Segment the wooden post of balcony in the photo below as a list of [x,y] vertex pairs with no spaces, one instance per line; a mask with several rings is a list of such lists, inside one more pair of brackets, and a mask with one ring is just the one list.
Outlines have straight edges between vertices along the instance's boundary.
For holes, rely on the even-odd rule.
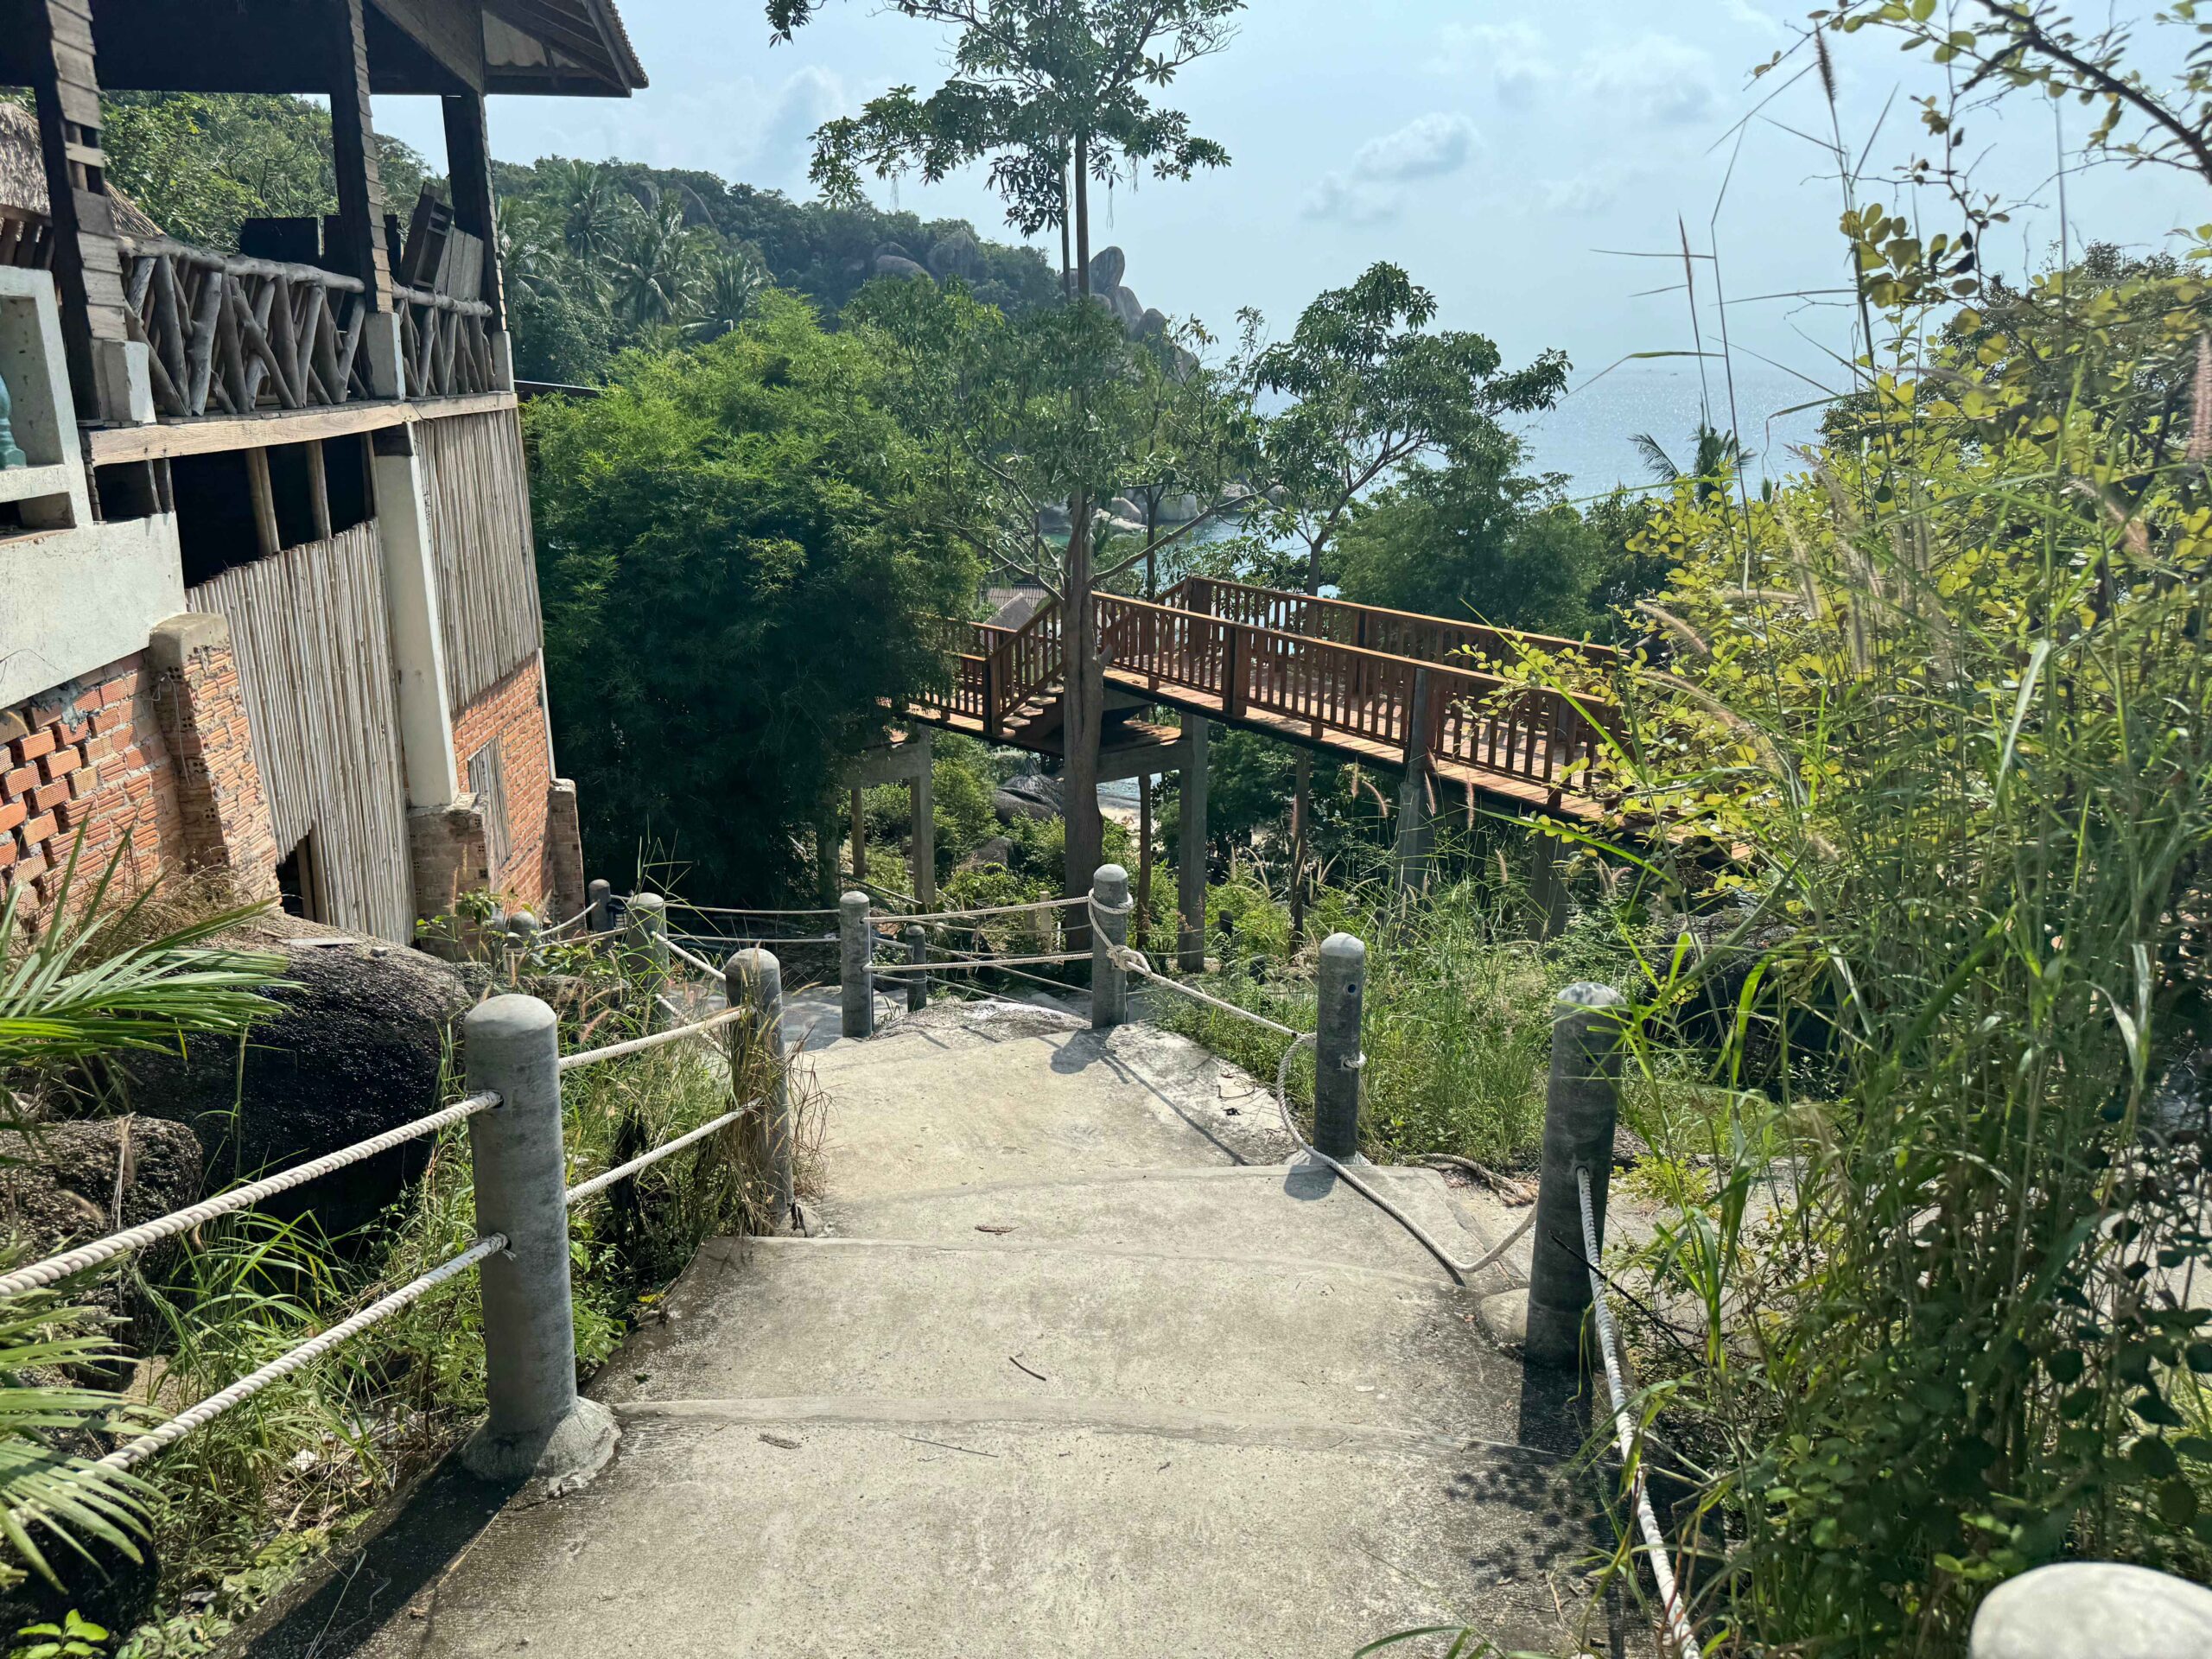
[[982,659],[982,721],[985,739],[994,742],[1001,741],[1004,736],[1003,712],[1001,708],[1001,681],[999,652],[994,648],[987,652]]
[[1398,803],[1398,823],[1394,860],[1397,884],[1403,892],[1421,892],[1428,885],[1433,861],[1433,830],[1428,807],[1433,696],[1431,671],[1425,665],[1413,670],[1402,726],[1402,778]]
[[394,313],[391,257],[385,235],[385,200],[375,158],[362,0],[312,0],[322,16],[322,37],[331,107],[334,189],[338,207],[328,253],[340,268],[364,281],[365,318],[359,350],[365,356],[372,395],[383,398],[404,395],[397,320]]
[[473,92],[442,99],[449,181],[456,227],[482,240],[484,265],[478,296],[492,308],[486,325],[492,339],[494,385],[502,390],[512,386],[512,341],[506,328],[496,232],[496,211],[483,95]]
[[90,0],[30,0],[27,9],[30,65],[49,206],[54,273],[59,291],[66,354],[78,414],[84,418],[125,424],[155,418],[145,346],[129,341],[121,253],[107,190]]

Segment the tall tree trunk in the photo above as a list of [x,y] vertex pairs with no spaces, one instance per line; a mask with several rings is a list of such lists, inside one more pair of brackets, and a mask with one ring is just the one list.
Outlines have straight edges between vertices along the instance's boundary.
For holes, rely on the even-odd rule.
[[1067,168],[1064,165],[1062,168],[1060,227],[1062,248],[1061,286],[1064,300],[1072,297],[1074,290],[1071,233],[1070,194]]
[[[1097,799],[1103,690],[1091,587],[1093,579],[1091,501],[1087,493],[1078,491],[1070,503],[1071,529],[1066,575],[1065,743],[1065,887],[1069,898],[1087,893],[1103,855],[1103,820]],[[1090,296],[1087,136],[1077,134],[1073,151],[1077,276],[1083,303]],[[1087,924],[1076,935],[1080,941],[1089,941]]]

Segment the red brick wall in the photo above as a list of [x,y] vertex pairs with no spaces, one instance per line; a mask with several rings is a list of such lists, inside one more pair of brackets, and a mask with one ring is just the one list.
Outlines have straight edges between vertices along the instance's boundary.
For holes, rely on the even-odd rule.
[[455,713],[455,753],[466,788],[468,763],[486,745],[496,741],[500,747],[506,817],[507,861],[491,874],[491,887],[534,907],[543,906],[551,885],[547,849],[548,795],[552,774],[540,690],[540,663],[536,656]]
[[118,880],[125,891],[149,885],[166,873],[203,868],[228,868],[247,895],[272,891],[276,853],[232,649],[221,618],[186,616],[160,624],[148,648],[0,712],[0,891],[24,887],[35,911],[50,903],[81,825],[80,884],[92,881],[128,836],[130,852]]
[[134,654],[0,712],[0,732],[14,734],[0,743],[0,888],[29,885],[24,902],[37,909],[49,902],[80,823],[90,823],[79,863],[80,882],[93,878],[128,834],[131,855],[118,881],[126,887],[146,884],[183,858],[183,828],[170,756],[155,702],[156,678],[141,652]]

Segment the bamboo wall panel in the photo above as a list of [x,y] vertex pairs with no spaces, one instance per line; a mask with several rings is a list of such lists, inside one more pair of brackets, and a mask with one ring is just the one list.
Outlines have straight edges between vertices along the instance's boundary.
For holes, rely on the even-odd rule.
[[276,846],[283,853],[312,832],[321,918],[334,925],[404,942],[410,937],[413,918],[400,743],[377,530],[373,521],[231,569],[187,592],[189,610],[220,613],[228,620],[251,728],[251,747],[270,803]]
[[423,468],[432,550],[437,570],[448,690],[455,714],[535,655],[540,647],[541,620],[534,566],[527,478],[518,416],[510,410],[421,421],[414,429]]

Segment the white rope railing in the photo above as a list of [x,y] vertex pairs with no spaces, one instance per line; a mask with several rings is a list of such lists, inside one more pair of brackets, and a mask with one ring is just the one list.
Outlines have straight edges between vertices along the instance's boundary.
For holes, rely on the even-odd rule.
[[561,1056],[557,1065],[561,1072],[647,1051],[690,1039],[753,1013],[750,1007],[728,1008],[702,1020],[588,1051]]
[[570,1207],[734,1123],[759,1108],[757,1100],[728,1112],[633,1159],[569,1188],[564,1198]]
[[98,1460],[96,1465],[125,1471],[285,1377],[506,1247],[507,1239],[494,1233],[431,1270]]
[[589,918],[596,908],[595,905],[587,905],[585,908],[569,918],[542,931],[542,936],[549,938],[561,933]]
[[949,973],[997,969],[1039,965],[1059,965],[1090,960],[1090,952],[1086,951],[999,958],[982,956],[965,956],[953,959],[912,963],[879,963],[873,965],[872,972],[876,977],[936,970]]
[[700,915],[724,915],[751,918],[760,918],[837,917],[841,912],[835,908],[777,910],[702,906],[679,899],[667,898],[664,901],[671,906]]
[[1231,1002],[1213,996],[1184,982],[1158,973],[1143,954],[1124,945],[1109,945],[1109,956],[1116,967],[1201,1003],[1257,1025],[1285,1038],[1297,1039],[1311,1036]]
[[671,955],[709,977],[718,983],[726,983],[726,976],[722,969],[715,967],[709,963],[688,950],[671,938],[666,941]]
[[1673,1567],[1650,1499],[1637,1431],[1631,1425],[1618,1350],[1618,1339],[1598,1265],[1599,1249],[1596,1234],[1589,1172],[1584,1166],[1575,1171],[1580,1201],[1583,1254],[1590,1281],[1593,1314],[1624,1471],[1630,1475],[1632,1507],[1645,1543],[1648,1560],[1659,1592],[1669,1637],[1680,1659],[1701,1659],[1700,1649],[1685,1615]]
[[0,1276],[0,1297],[45,1287],[121,1255],[197,1228],[210,1220],[251,1206],[260,1201],[441,1129],[499,1104],[499,1096],[488,1091],[470,1096],[441,1110],[265,1179],[230,1190],[149,1222],[127,1229]]
[[1073,898],[1007,906],[915,914],[881,914],[872,918],[880,922],[901,924],[933,923],[984,918],[999,916],[1046,912],[1067,908],[1090,902],[1085,895]]

